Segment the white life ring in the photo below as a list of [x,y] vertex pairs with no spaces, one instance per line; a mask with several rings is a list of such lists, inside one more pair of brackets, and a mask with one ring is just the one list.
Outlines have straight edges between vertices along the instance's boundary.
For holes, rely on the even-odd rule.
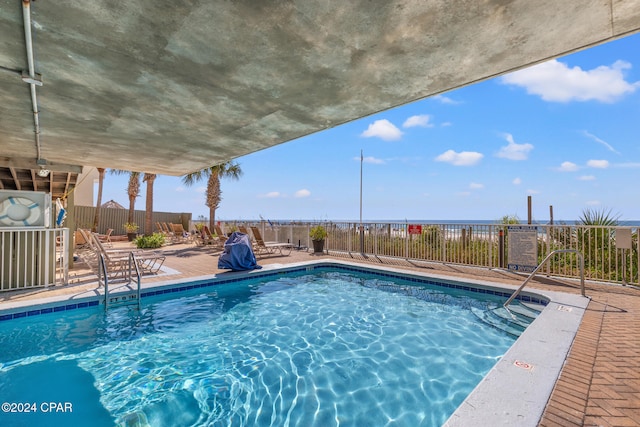
[[23,226],[31,226],[37,223],[41,216],[42,212],[40,205],[32,200],[22,197],[9,197],[0,204],[0,223],[6,226],[14,226],[18,227]]

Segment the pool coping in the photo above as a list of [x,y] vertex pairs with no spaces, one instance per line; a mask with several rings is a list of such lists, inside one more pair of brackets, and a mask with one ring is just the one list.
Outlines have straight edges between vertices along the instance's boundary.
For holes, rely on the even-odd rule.
[[[589,301],[586,297],[552,291],[527,289],[521,293],[522,297],[546,300],[546,307],[443,425],[449,427],[475,425],[500,425],[537,426],[568,354]],[[469,278],[454,278],[450,276],[406,270],[401,268],[372,266],[340,260],[316,260],[289,264],[272,264],[258,270],[238,272],[227,272],[211,275],[141,284],[141,299],[155,295],[180,292],[200,288],[204,290],[217,284],[282,274],[286,272],[305,271],[325,267],[334,267],[394,276],[412,277],[421,282],[432,280],[450,287],[464,289],[463,283],[481,289],[480,293],[512,293],[517,286]],[[0,303],[0,321],[40,314],[103,305],[103,288],[70,295],[62,295],[31,300]],[[118,283],[119,291],[112,293],[115,298],[130,294],[134,290]]]

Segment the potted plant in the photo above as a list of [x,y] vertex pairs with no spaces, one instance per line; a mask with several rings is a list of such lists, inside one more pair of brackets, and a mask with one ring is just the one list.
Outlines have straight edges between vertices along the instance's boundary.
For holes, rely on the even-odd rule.
[[324,248],[324,241],[328,234],[325,228],[321,225],[314,225],[310,230],[310,236],[312,240],[314,249],[314,253],[322,253]]
[[127,235],[128,241],[133,241],[137,236],[137,232],[139,228],[138,224],[126,222],[123,226],[124,229]]

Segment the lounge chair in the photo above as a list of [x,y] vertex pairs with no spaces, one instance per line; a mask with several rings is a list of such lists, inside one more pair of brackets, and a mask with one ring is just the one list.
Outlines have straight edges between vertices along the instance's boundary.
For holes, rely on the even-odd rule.
[[96,234],[98,238],[104,245],[108,247],[112,247],[112,242],[110,237],[112,233],[114,230],[110,228],[110,229],[107,230],[106,234]]
[[170,226],[165,222],[161,222],[160,225],[166,238],[167,238],[172,242],[176,240],[176,238],[175,234]]
[[75,245],[75,249],[77,250],[90,249],[90,244],[86,237],[82,234],[80,230],[76,230],[74,234]]
[[191,240],[191,235],[184,228],[182,224],[172,224],[174,223],[170,224],[175,240],[179,241],[186,242]]
[[102,253],[109,262],[113,261],[116,265],[119,261],[126,260],[124,268],[128,268],[129,253],[133,252],[138,263],[139,268],[143,274],[154,274],[161,268],[166,258],[165,256],[158,252],[154,251],[133,250],[121,251],[109,251],[104,248],[99,240],[96,237],[94,240],[101,253]]
[[220,225],[216,225],[214,226],[216,234],[219,239],[221,239],[222,243],[224,243],[227,239],[228,238],[226,234],[223,231]]
[[[109,279],[113,280],[125,275],[125,267],[124,256],[128,257],[128,253],[120,250],[106,249],[102,244],[97,236],[89,230],[81,229],[76,230],[85,242],[85,246],[75,249],[81,258],[91,269],[96,275],[100,275],[100,265],[99,258],[101,253],[103,254],[107,269]],[[128,261],[126,265],[128,266]]]
[[253,234],[254,242],[254,248],[255,252],[260,253],[274,254],[277,252],[281,255],[290,255],[293,246],[289,243],[271,242],[265,242],[262,237],[260,231],[257,227],[253,226],[249,228],[251,228]]
[[194,240],[197,245],[207,245],[218,246],[222,247],[222,240],[212,234],[207,226],[203,226],[200,231],[200,236],[194,236]]
[[127,250],[105,248],[95,233],[88,230],[79,229],[82,235],[89,243],[90,249],[80,254],[82,258],[96,274],[98,274],[99,264],[99,255],[102,254],[107,265],[107,269],[110,279],[114,279],[121,276],[124,277],[128,274],[129,264],[129,254],[133,252],[138,263],[138,267],[142,274],[154,274],[159,271],[163,264],[166,257],[160,253],[155,251],[148,251],[139,249]]
[[[133,250],[119,249],[112,247],[108,248],[103,245],[102,242],[97,233],[94,233],[87,229],[78,229],[78,231],[82,237],[86,242],[88,248],[95,252],[102,250],[112,253],[128,253]],[[134,252],[139,251],[138,249],[135,249]],[[100,243],[100,245],[97,244]]]

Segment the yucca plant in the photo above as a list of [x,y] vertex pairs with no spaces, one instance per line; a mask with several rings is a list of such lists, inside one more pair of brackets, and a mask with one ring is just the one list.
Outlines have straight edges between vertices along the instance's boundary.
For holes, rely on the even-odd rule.
[[575,235],[577,245],[576,248],[584,255],[586,273],[589,276],[598,277],[609,274],[608,265],[604,260],[610,259],[610,251],[614,248],[613,227],[619,226],[619,215],[613,215],[610,209],[593,209],[587,208],[582,211],[582,215],[578,220]]

